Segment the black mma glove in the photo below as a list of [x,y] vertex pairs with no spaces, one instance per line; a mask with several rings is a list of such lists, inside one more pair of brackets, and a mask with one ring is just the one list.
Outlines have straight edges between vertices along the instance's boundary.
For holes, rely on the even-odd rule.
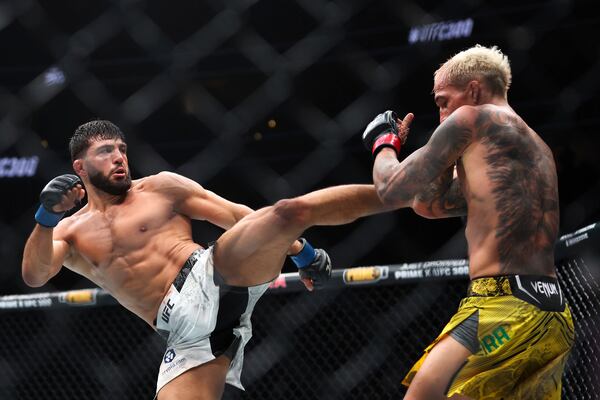
[[53,207],[61,202],[64,195],[77,184],[81,184],[81,180],[78,176],[71,174],[65,174],[52,179],[44,188],[40,194],[40,200],[41,204],[35,215],[35,220],[41,225],[47,227],[55,227],[63,216],[65,212],[57,212],[53,211]]
[[321,287],[325,281],[329,279],[331,275],[332,265],[329,255],[322,249],[315,249],[303,238],[298,239],[303,245],[302,250],[296,255],[291,257],[299,270],[299,274],[302,279],[311,279],[315,288]]
[[395,112],[389,110],[376,116],[374,120],[369,123],[362,135],[362,140],[366,148],[371,151],[374,158],[376,157],[378,152],[385,147],[389,147],[394,149],[397,155],[399,154],[402,142],[398,135],[397,120],[397,116]]

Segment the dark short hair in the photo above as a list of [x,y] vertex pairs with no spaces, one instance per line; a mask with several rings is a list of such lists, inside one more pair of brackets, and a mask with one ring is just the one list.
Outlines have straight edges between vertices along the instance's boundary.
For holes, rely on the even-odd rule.
[[78,126],[70,140],[69,147],[72,161],[80,157],[89,147],[92,140],[120,139],[125,141],[125,136],[117,125],[107,120],[93,120]]

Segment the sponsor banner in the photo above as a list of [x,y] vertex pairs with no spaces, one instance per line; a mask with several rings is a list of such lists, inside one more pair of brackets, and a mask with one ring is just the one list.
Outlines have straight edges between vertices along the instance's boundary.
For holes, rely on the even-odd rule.
[[7,310],[22,310],[48,308],[70,308],[74,306],[98,306],[115,305],[119,303],[105,291],[97,288],[91,288],[89,289],[77,290],[62,292],[29,294],[23,295],[14,295],[0,296],[0,311]]
[[0,297],[0,309],[24,309],[47,308],[53,306],[53,300],[50,294],[46,293],[41,294],[23,295],[18,295],[4,296]]
[[589,238],[589,234],[585,233],[584,234],[570,238],[565,240],[565,244],[568,248],[569,247],[578,243]]
[[597,224],[595,223],[568,234],[561,236],[559,240],[559,244],[563,243],[565,247],[570,247],[579,243],[587,239],[589,239],[593,232],[595,232]]
[[424,280],[436,278],[453,277],[468,277],[469,273],[469,267],[468,260],[464,259],[457,259],[455,260],[441,260],[413,263],[400,264],[394,267],[393,275],[395,280]]
[[597,225],[597,223],[596,223],[589,225],[578,230],[574,232],[567,234],[564,235],[559,238],[559,241],[566,241],[575,237],[581,236],[583,234],[595,229]]
[[59,302],[64,303],[75,305],[92,305],[96,304],[96,296],[99,289],[85,289],[83,290],[76,290],[60,293],[58,297]]
[[371,266],[367,267],[360,267],[345,269],[343,273],[343,282],[346,284],[358,284],[373,283],[378,281],[387,279],[389,274],[389,266]]
[[591,251],[592,248],[597,248],[600,243],[600,235],[598,234],[600,225],[598,223],[594,223],[571,233],[561,236],[555,247],[555,260],[558,261],[571,257],[579,257],[583,256],[583,253]]

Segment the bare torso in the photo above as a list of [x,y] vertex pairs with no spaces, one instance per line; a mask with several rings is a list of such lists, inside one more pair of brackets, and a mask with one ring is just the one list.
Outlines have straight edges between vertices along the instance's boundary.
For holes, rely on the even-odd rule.
[[457,171],[460,185],[468,206],[466,237],[469,248],[470,270],[471,278],[507,274],[522,274],[555,276],[553,247],[558,233],[559,213],[556,169],[551,151],[536,133],[509,107],[485,105],[475,123],[475,138],[457,162]]
[[190,219],[175,212],[173,201],[153,188],[152,176],[134,182],[122,203],[111,206],[104,211],[91,210],[88,205],[61,223],[59,235],[71,245],[72,252],[65,263],[66,267],[86,277],[112,295],[125,307],[152,325],[159,305],[174,278],[191,253],[200,246],[193,242]]

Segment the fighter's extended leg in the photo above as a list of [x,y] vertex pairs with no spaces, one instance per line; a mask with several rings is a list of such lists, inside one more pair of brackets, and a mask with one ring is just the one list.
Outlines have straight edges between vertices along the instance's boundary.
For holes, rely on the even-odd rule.
[[315,225],[337,225],[349,223],[361,217],[389,210],[382,205],[372,185],[342,185],[319,190],[296,198],[279,201],[272,206],[261,209],[247,216],[220,237],[215,247],[214,256],[215,267],[228,284],[236,286],[253,286],[269,281],[279,274],[289,247],[308,227]]
[[[452,379],[472,353],[466,347],[450,336],[447,336],[438,343],[432,349],[415,376],[409,387],[404,400],[436,400],[447,399],[445,393]],[[451,399],[467,399],[469,398],[459,395],[453,395]]]

